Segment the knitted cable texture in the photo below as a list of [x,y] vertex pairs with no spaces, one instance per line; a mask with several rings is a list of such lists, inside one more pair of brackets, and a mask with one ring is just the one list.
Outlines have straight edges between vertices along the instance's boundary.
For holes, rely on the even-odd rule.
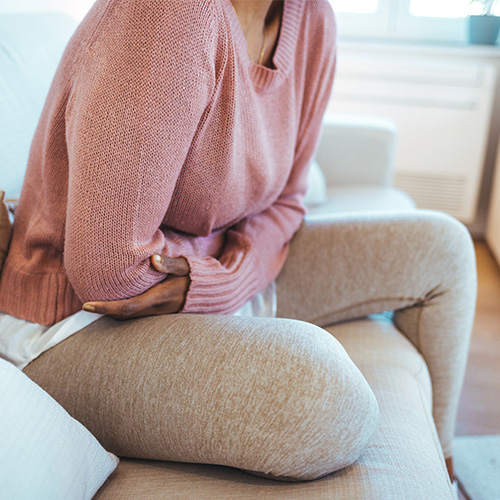
[[79,310],[83,301],[119,299],[139,295],[166,277],[153,269],[149,259],[155,252],[188,258],[191,283],[182,313],[232,313],[276,278],[285,260],[290,239],[301,224],[304,213],[302,202],[307,185],[307,170],[316,149],[323,114],[330,95],[335,65],[335,20],[327,0],[285,0],[281,30],[272,69],[252,63],[248,57],[244,36],[229,0],[98,0],[73,36],[64,53],[47,98],[33,141],[9,252],[0,283],[0,311],[48,326]]

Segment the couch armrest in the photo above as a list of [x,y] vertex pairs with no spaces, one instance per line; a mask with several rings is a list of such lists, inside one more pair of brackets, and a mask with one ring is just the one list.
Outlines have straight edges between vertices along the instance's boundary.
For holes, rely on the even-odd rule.
[[396,150],[397,136],[396,126],[391,120],[379,117],[373,117],[358,115],[336,114],[325,115],[322,134],[316,157],[329,186],[350,185],[368,185],[389,186],[393,184],[395,154]]

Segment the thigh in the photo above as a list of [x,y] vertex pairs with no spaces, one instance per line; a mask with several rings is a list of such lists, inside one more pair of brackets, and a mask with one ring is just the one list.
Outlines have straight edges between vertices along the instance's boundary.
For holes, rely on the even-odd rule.
[[400,214],[346,214],[325,219],[310,220],[303,225],[292,241],[288,258],[277,280],[278,316],[304,320],[322,326],[345,320],[385,311],[424,307],[432,303],[436,314],[470,316],[475,294],[475,270],[474,252],[468,232],[459,222],[441,213],[429,211],[413,211]]
[[221,464],[280,476],[309,479],[323,475],[352,463],[361,453],[376,425],[378,411],[375,399],[365,380],[337,341],[321,328],[298,321],[260,318],[240,318],[219,316],[169,315],[120,322],[104,317],[45,353],[26,367],[24,371],[92,432],[107,449],[121,456],[179,461]]

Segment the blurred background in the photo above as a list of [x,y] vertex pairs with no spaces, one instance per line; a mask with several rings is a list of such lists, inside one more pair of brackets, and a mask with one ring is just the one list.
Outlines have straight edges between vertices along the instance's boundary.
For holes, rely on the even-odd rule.
[[419,207],[441,210],[455,216],[467,225],[476,239],[488,239],[490,246],[500,262],[500,188],[500,174],[494,177],[497,161],[500,130],[500,89],[497,76],[500,66],[500,47],[497,42],[500,22],[500,0],[330,0],[337,14],[339,35],[339,70],[330,110],[387,116],[395,121],[399,131],[395,184],[410,194]]

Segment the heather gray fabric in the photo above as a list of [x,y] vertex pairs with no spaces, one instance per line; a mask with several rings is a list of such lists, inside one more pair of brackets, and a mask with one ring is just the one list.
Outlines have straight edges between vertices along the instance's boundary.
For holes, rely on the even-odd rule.
[[[354,462],[369,441],[377,422],[377,406],[370,388],[336,340],[328,332],[310,324],[292,320],[179,315],[118,322],[105,317],[39,357],[24,371],[93,432],[107,449],[122,456],[220,464],[296,479],[314,479]],[[474,254],[469,235],[462,225],[444,214],[420,211],[397,215],[344,214],[329,220],[308,221],[294,238],[287,262],[277,282],[279,315],[322,325],[396,308],[395,322],[425,357],[433,381],[434,416],[446,456],[450,456],[456,406],[462,382],[474,308],[475,288]]]
[[445,457],[451,457],[456,412],[465,370],[466,361],[475,308],[476,288],[475,254],[471,238],[465,227],[453,218],[439,212],[427,211],[410,211],[402,214],[378,213],[339,214],[327,218],[310,218],[294,238],[285,266],[277,281],[278,305],[278,316],[304,320],[322,326],[387,310],[396,310],[394,317],[396,325],[422,353],[430,372],[433,388],[433,414]]
[[27,366],[24,371],[92,432],[106,449],[120,456],[186,462],[221,464],[289,479],[314,479],[353,463],[368,443],[378,423],[378,406],[372,391],[339,342],[320,327],[293,320],[243,317],[173,315],[118,322],[105,316],[43,354]]
[[96,496],[95,500],[135,500],[143,498],[150,500],[164,500],[166,496],[180,500],[413,500],[453,500],[454,498],[431,414],[431,390],[430,377],[423,359],[415,348],[393,325],[388,319],[380,316],[373,316],[367,319],[345,322],[327,329],[337,338],[368,380],[378,400],[380,409],[380,422],[375,433],[360,458],[351,466],[317,481],[294,483],[279,483],[246,475],[237,470],[225,467],[123,459],[115,472]]

